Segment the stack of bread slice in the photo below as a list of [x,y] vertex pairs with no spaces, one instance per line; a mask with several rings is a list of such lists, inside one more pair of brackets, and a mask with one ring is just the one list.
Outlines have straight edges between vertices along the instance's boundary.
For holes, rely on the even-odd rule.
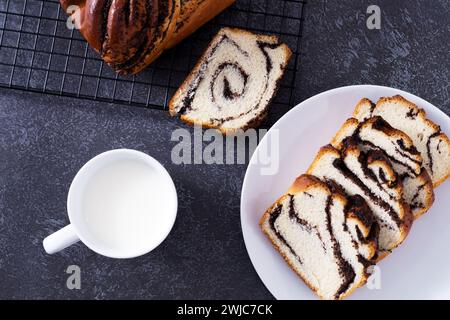
[[379,99],[376,104],[365,98],[358,103],[352,117],[345,122],[328,145],[321,148],[306,173],[297,179],[287,193],[265,212],[260,222],[261,228],[291,267],[321,299],[341,299],[366,283],[371,265],[377,263],[403,242],[408,234],[414,220],[427,212],[434,202],[434,189],[450,176],[450,141],[437,124],[428,119],[424,110],[400,96]]

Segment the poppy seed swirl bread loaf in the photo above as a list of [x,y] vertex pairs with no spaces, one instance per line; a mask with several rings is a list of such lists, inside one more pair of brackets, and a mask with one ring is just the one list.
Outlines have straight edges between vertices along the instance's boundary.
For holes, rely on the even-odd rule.
[[215,37],[191,73],[174,95],[169,104],[169,111],[172,116],[180,115],[181,119],[190,124],[198,124],[206,127],[219,129],[223,134],[232,134],[239,130],[257,126],[266,117],[268,106],[277,91],[280,80],[283,75],[291,54],[291,50],[274,36],[257,35],[240,29],[223,28]]
[[179,42],[234,2],[234,0],[99,0],[60,0],[62,8],[66,10],[71,6],[78,6],[80,10],[78,22],[81,34],[94,49],[101,54],[102,59],[119,73],[124,74],[134,74],[139,72],[156,59],[163,51]]
[[297,273],[314,292],[323,299],[342,299],[348,295],[357,288],[365,284],[369,274],[369,267],[374,264],[377,248],[377,241],[378,225],[366,203],[361,196],[346,197],[340,191],[312,176],[304,175],[298,177],[287,193],[265,212],[260,222],[261,228],[292,269]]

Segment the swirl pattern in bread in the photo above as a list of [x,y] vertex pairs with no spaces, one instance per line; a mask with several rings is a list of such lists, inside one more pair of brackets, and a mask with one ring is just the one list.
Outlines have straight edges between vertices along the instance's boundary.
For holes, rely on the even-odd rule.
[[198,124],[205,127],[216,128],[226,134],[258,125],[266,117],[268,105],[276,93],[281,78],[291,55],[289,48],[274,36],[257,35],[240,29],[223,28],[214,39],[190,75],[181,86],[170,101],[169,108],[171,115],[180,115],[182,120],[191,124]]

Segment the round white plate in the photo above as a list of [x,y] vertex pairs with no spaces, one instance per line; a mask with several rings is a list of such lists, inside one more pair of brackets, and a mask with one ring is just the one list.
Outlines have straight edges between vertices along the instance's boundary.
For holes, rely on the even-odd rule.
[[[272,127],[262,140],[251,159],[244,180],[241,199],[241,223],[246,247],[252,262],[258,274],[269,291],[278,299],[318,299],[312,292],[288,266],[259,228],[259,220],[266,209],[284,193],[298,175],[304,173],[320,147],[327,144],[344,121],[351,116],[354,108],[361,98],[366,97],[376,102],[380,97],[400,94],[426,111],[429,118],[441,126],[443,132],[450,134],[450,118],[433,105],[418,97],[403,91],[386,87],[366,85],[339,88],[321,93],[301,103],[286,114]],[[348,299],[450,299],[450,293],[450,205],[450,184],[448,180],[435,191],[435,203],[429,212],[414,223],[410,234],[403,244],[389,256],[379,263],[379,277],[381,286],[377,289],[370,289],[366,286],[355,291]],[[271,162],[264,161],[269,155]]]

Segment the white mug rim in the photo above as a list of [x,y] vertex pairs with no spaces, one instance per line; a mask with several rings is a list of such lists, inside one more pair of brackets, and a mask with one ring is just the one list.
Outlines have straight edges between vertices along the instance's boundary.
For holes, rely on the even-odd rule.
[[[143,152],[137,150],[121,148],[106,151],[99,154],[92,158],[80,168],[73,179],[69,188],[67,199],[67,209],[69,220],[81,242],[87,246],[91,250],[101,255],[111,258],[125,259],[137,257],[149,253],[160,245],[167,237],[172,229],[176,219],[178,206],[178,202],[176,188],[170,175],[161,163],[151,156]],[[117,156],[120,155],[126,155],[132,158],[145,161],[157,171],[157,172],[169,185],[171,195],[167,196],[172,200],[173,210],[166,212],[172,216],[170,222],[167,226],[167,230],[152,244],[138,251],[136,251],[131,254],[116,252],[112,249],[105,250],[101,249],[99,245],[88,239],[84,236],[84,232],[80,230],[80,227],[74,218],[74,210],[72,210],[76,200],[73,199],[75,191],[82,179],[86,178],[87,170],[92,166],[100,161],[108,162],[104,161],[111,156]]]

